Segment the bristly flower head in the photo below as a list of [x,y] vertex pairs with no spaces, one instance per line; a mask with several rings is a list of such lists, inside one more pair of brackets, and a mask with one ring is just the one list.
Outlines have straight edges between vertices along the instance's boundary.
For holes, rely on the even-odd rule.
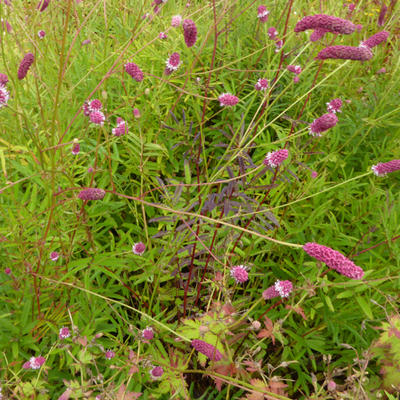
[[268,35],[271,40],[275,40],[277,38],[278,32],[275,27],[270,27],[268,30]]
[[185,19],[182,24],[184,35],[184,39],[187,46],[188,47],[192,47],[195,43],[197,39],[197,29],[195,24],[193,20],[189,19]]
[[381,31],[381,32],[375,34],[367,39],[366,41],[362,42],[362,45],[372,48],[380,44],[381,43],[386,41],[389,35],[389,32],[385,31]]
[[18,79],[20,80],[24,79],[27,74],[28,71],[34,61],[34,55],[31,53],[27,53],[24,57],[19,66],[18,71]]
[[116,136],[120,136],[124,135],[128,133],[128,127],[126,121],[125,121],[119,117],[117,119],[117,125],[116,127],[112,129],[112,133]]
[[298,75],[302,72],[301,66],[297,65],[288,65],[287,68],[287,70]]
[[268,288],[262,293],[262,297],[266,300],[268,300],[277,297],[286,298],[289,296],[293,289],[293,285],[291,281],[288,280],[282,281],[277,280],[274,285]]
[[289,153],[287,149],[281,149],[273,152],[269,152],[266,156],[263,162],[263,164],[268,166],[272,168],[275,168],[282,164],[288,157]]
[[39,31],[38,32],[38,36],[41,40],[42,39],[44,38],[46,34],[45,31],[41,30]]
[[142,332],[142,338],[147,341],[152,340],[154,337],[154,329],[153,331],[152,327],[146,327]]
[[329,30],[318,28],[320,29],[315,29],[310,36],[310,41],[313,42],[317,41],[323,37]]
[[5,86],[1,85],[0,86],[0,108],[1,108],[7,105],[9,98],[9,93]]
[[50,255],[50,259],[53,261],[57,261],[59,259],[60,255],[58,252],[54,251],[55,252],[51,252]]
[[220,106],[232,106],[236,105],[239,101],[238,97],[235,96],[235,95],[228,93],[222,93],[218,98],[218,99],[220,102]]
[[303,246],[303,250],[312,257],[318,260],[323,262],[331,268],[335,270],[341,274],[347,277],[354,279],[360,279],[364,276],[364,271],[360,267],[356,265],[349,259],[339,252],[328,247],[315,243],[307,243]]
[[37,6],[37,9],[41,12],[43,12],[48,6],[50,2],[50,0],[40,0]]
[[396,159],[388,162],[382,163],[372,166],[373,173],[377,176],[385,176],[386,174],[400,170],[400,159]]
[[61,339],[65,339],[69,337],[71,336],[69,335],[71,335],[68,327],[62,327],[61,329],[60,327],[59,334],[59,338]]
[[84,189],[79,192],[78,197],[79,198],[83,200],[99,200],[103,199],[106,193],[103,189],[95,188],[86,188],[88,189]]
[[22,367],[22,368],[27,369],[39,369],[44,363],[46,361],[44,357],[40,356],[38,357],[31,357],[29,361],[25,362]]
[[0,73],[0,86],[5,86],[7,84],[9,80],[8,81],[8,76],[6,74]]
[[115,352],[109,349],[105,352],[105,355],[106,359],[110,360],[115,357]]
[[172,17],[171,22],[171,26],[176,27],[180,26],[180,25],[182,21],[182,16],[180,15],[176,15]]
[[334,113],[341,112],[341,108],[343,104],[341,99],[340,98],[336,98],[327,103],[327,111],[330,113]]
[[243,265],[239,265],[237,266],[233,266],[230,271],[231,276],[235,279],[236,283],[243,283],[247,281],[248,279],[248,274],[247,269],[249,268]]
[[95,110],[90,113],[89,118],[91,122],[97,125],[103,126],[104,124],[105,119],[105,115],[100,111]]
[[140,82],[143,80],[144,76],[142,71],[137,64],[133,63],[126,63],[125,66],[125,70],[132,78],[138,82]]
[[141,114],[140,115],[140,110],[137,108],[133,108],[133,110],[132,111],[135,118],[140,118]]
[[261,5],[258,7],[257,14],[258,19],[259,17],[260,22],[267,22],[269,14],[269,12],[266,7],[265,5]]
[[89,102],[89,107],[91,111],[100,111],[102,109],[102,105],[101,101],[97,99],[94,99]]
[[254,87],[256,91],[265,91],[268,87],[269,84],[267,79],[262,78],[258,80]]
[[75,155],[79,154],[80,150],[80,145],[78,139],[74,139],[71,151],[72,154]]
[[329,46],[325,48],[319,52],[316,58],[321,60],[330,59],[346,59],[351,60],[366,61],[372,58],[373,54],[368,46],[361,46],[357,47],[337,45],[335,46]]
[[136,243],[135,243],[132,248],[132,252],[136,255],[141,255],[145,252],[146,248],[144,243],[140,242]]
[[164,372],[162,367],[161,366],[157,366],[153,368],[150,371],[151,378],[154,380],[160,379]]
[[222,359],[222,355],[218,349],[214,346],[201,340],[194,339],[191,343],[192,347],[193,347],[199,352],[203,354],[213,361],[219,361]]
[[301,32],[310,29],[323,29],[327,31],[339,34],[350,34],[354,32],[357,28],[351,21],[328,15],[322,14],[316,14],[318,15],[308,16],[305,17],[297,23],[294,29],[295,32]]
[[170,75],[171,74],[178,69],[181,63],[179,53],[175,52],[171,54],[171,55],[166,62],[166,67],[164,72],[166,75]]
[[309,129],[309,134],[313,136],[322,136],[321,133],[324,132],[333,127],[337,124],[338,120],[337,116],[333,113],[327,113],[316,119],[310,124]]
[[283,46],[283,41],[281,38],[280,40],[276,40],[275,43],[275,48],[276,46],[275,52],[278,52]]

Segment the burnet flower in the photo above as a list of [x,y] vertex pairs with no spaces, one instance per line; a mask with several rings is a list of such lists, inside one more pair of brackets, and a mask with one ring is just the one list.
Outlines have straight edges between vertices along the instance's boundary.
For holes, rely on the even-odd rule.
[[220,351],[214,346],[202,340],[201,340],[196,339],[192,340],[191,345],[193,347],[199,352],[203,354],[213,361],[219,361],[222,359],[222,355]]
[[82,190],[81,190],[78,195],[78,199],[79,198],[83,200],[99,200],[103,199],[106,193],[103,189],[95,188],[87,188]]
[[262,78],[258,80],[254,87],[256,91],[265,91],[268,87],[269,84],[267,79],[263,78]]
[[343,104],[341,99],[340,98],[336,98],[326,103],[327,105],[327,109],[328,113],[334,113],[341,112],[341,108]]
[[140,242],[136,243],[135,243],[132,248],[132,252],[136,255],[141,255],[145,252],[146,248],[144,243]]
[[1,85],[0,86],[0,108],[1,108],[7,105],[9,98],[9,93],[5,86]]
[[322,136],[321,133],[324,132],[333,127],[337,124],[338,120],[337,116],[333,113],[327,113],[316,119],[310,124],[309,129],[309,134],[313,136]]
[[176,15],[172,17],[171,22],[171,26],[176,27],[180,26],[180,25],[182,21],[182,16],[180,15]]
[[294,29],[295,32],[301,32],[310,29],[323,29],[327,31],[339,34],[350,34],[354,32],[358,27],[350,21],[340,18],[333,16],[322,14],[316,14],[318,15],[307,16],[300,20],[296,25]]
[[166,67],[164,72],[166,75],[170,75],[171,74],[178,69],[181,63],[179,53],[175,52],[171,54],[171,56],[167,59],[166,63]]
[[291,281],[287,280],[281,281],[277,280],[274,285],[268,288],[262,293],[262,297],[266,300],[272,299],[277,297],[286,298],[289,296],[293,289],[293,285]]
[[246,282],[248,279],[248,271],[247,273],[248,267],[243,265],[237,265],[239,266],[234,266],[230,269],[230,273],[231,275],[235,280],[238,284]]
[[260,21],[261,22],[267,22],[269,14],[269,12],[266,7],[265,5],[260,5],[258,8],[257,13],[257,17]]
[[6,74],[0,73],[0,86],[5,86],[7,84],[9,80],[8,81],[8,76]]
[[41,12],[43,12],[48,6],[50,2],[50,0],[40,0],[37,6],[37,9]]
[[376,176],[384,176],[388,174],[389,173],[394,172],[400,170],[400,159],[396,159],[388,162],[382,163],[378,163],[378,164],[371,167],[372,170]]
[[115,357],[115,352],[109,349],[105,352],[105,358],[109,360],[110,360]]
[[80,151],[80,146],[79,142],[74,140],[74,142],[72,146],[71,153],[74,155],[78,155]]
[[18,71],[18,79],[20,80],[24,79],[27,74],[27,73],[34,61],[34,55],[31,53],[27,53],[24,57],[19,66]]
[[60,327],[59,334],[59,338],[61,339],[65,339],[69,337],[71,336],[69,335],[71,335],[68,327],[62,327],[61,329]]
[[153,331],[152,327],[147,327],[142,331],[142,335],[141,335],[144,340],[149,341],[153,339],[154,337],[154,329]]
[[323,262],[328,266],[343,275],[350,278],[355,279],[360,279],[364,276],[364,272],[362,268],[356,265],[349,259],[339,252],[330,248],[316,243],[311,242],[307,243],[303,246],[303,249],[307,254],[316,259]]
[[89,118],[91,122],[97,125],[103,126],[104,125],[105,117],[104,113],[100,111],[96,110],[95,110],[90,113]]
[[268,30],[268,35],[271,40],[275,40],[277,38],[278,32],[275,27],[270,27]]
[[44,38],[46,34],[45,31],[41,30],[39,31],[38,32],[38,36],[41,40],[42,39]]
[[131,62],[125,64],[125,70],[132,78],[138,82],[140,82],[143,80],[144,76],[143,72],[142,71],[137,64]]
[[263,162],[263,164],[268,166],[272,168],[275,168],[282,164],[288,157],[289,153],[287,149],[281,149],[273,152],[269,152],[266,156]]
[[53,261],[57,261],[59,259],[60,255],[57,251],[54,251],[50,253],[50,259]]
[[192,47],[195,43],[197,39],[197,29],[195,24],[193,20],[189,19],[185,19],[182,24],[184,36],[184,40],[187,46],[188,47]]
[[117,125],[116,127],[112,129],[112,133],[116,136],[120,136],[124,135],[128,133],[128,127],[126,121],[125,122],[122,118],[118,117],[117,120]]
[[321,60],[330,59],[346,59],[351,60],[366,61],[372,58],[373,54],[368,46],[361,46],[357,47],[349,46],[335,45],[337,46],[329,46],[325,48],[319,52],[316,58]]
[[288,65],[287,68],[287,70],[298,75],[302,72],[301,66],[299,65]]
[[40,367],[44,364],[46,360],[44,357],[40,356],[36,357],[31,357],[29,361],[25,362],[22,367],[22,368],[27,369],[40,369]]
[[220,106],[232,106],[236,105],[239,101],[238,97],[235,96],[235,95],[228,93],[222,93],[218,98],[218,99],[220,102]]
[[323,37],[329,30],[324,29],[320,28],[316,29],[315,29],[310,36],[310,41],[313,42],[317,41]]
[[382,31],[373,35],[363,42],[362,43],[363,46],[368,46],[366,47],[372,48],[380,44],[381,43],[386,41],[389,35],[389,32],[385,31]]
[[162,367],[160,366],[156,366],[150,370],[150,375],[153,380],[155,380],[160,379],[164,372]]

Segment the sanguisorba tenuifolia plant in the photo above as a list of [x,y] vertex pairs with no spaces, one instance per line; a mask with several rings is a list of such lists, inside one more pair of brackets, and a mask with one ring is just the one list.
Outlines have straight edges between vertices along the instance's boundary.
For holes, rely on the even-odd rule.
[[181,2],[163,0],[126,2],[44,1],[33,2],[0,1],[1,26],[0,97],[0,237],[1,353],[0,398],[76,399],[203,398],[249,399],[334,398],[376,399],[383,395],[380,388],[395,392],[397,370],[381,370],[370,359],[376,355],[384,368],[390,368],[377,344],[377,322],[395,314],[398,276],[400,199],[398,193],[400,164],[398,120],[399,72],[398,3],[378,7],[370,0],[338,6],[335,2],[289,0],[281,4],[227,1]]

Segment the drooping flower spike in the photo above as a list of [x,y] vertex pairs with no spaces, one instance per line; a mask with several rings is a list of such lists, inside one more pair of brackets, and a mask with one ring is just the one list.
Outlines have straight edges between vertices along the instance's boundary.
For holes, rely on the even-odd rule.
[[341,274],[347,277],[354,279],[360,279],[364,276],[364,272],[361,267],[357,266],[356,264],[339,252],[328,247],[316,243],[307,243],[303,246],[303,250],[309,255],[314,258],[325,263],[326,265],[335,270]]
[[194,339],[191,343],[192,347],[193,347],[199,352],[203,354],[213,361],[219,361],[222,359],[222,355],[220,351],[214,346],[201,340]]
[[268,166],[272,168],[275,168],[282,164],[288,157],[289,153],[287,149],[281,149],[273,152],[269,152],[266,156],[263,162],[263,164]]
[[361,44],[364,46],[368,46],[366,47],[372,48],[387,40],[389,35],[389,32],[385,31],[380,31],[382,32],[377,33],[370,37]]
[[338,120],[337,116],[333,113],[327,113],[316,119],[310,124],[309,129],[309,134],[313,136],[322,136],[321,133],[324,132],[333,127],[337,124]]
[[40,0],[37,6],[37,9],[41,12],[45,11],[45,10],[48,6],[50,2],[50,0]]
[[276,281],[274,285],[273,285],[267,289],[262,293],[262,297],[266,300],[267,300],[278,297],[285,298],[289,296],[293,289],[293,285],[291,281],[287,280],[283,281]]
[[124,67],[125,67],[125,71],[135,80],[138,82],[140,82],[143,80],[144,76],[142,71],[138,65],[134,63],[130,62],[132,63],[126,63]]
[[388,162],[382,163],[372,166],[372,170],[376,176],[384,176],[390,173],[400,170],[400,159],[396,159]]
[[267,22],[269,14],[269,12],[266,7],[265,5],[260,5],[258,8],[257,13],[257,17],[260,21],[261,22]]
[[221,108],[223,106],[227,107],[228,106],[232,106],[236,105],[239,101],[238,97],[230,93],[223,93],[217,98],[219,99]]
[[188,47],[192,47],[195,43],[197,39],[197,29],[195,24],[193,20],[189,19],[185,19],[182,24],[184,36],[184,40],[187,46]]
[[295,32],[301,32],[310,29],[322,29],[333,33],[342,34],[350,34],[354,32],[358,27],[350,21],[340,18],[333,16],[322,14],[316,14],[318,15],[307,16],[305,17],[297,23],[294,29]]
[[287,70],[298,75],[302,72],[301,66],[297,65],[288,65],[287,68]]
[[373,54],[368,46],[361,46],[357,47],[337,45],[335,46],[329,46],[325,48],[319,52],[316,58],[321,60],[330,59],[344,59],[362,61],[366,61],[372,58]]
[[81,190],[78,195],[78,199],[79,198],[83,200],[99,200],[103,199],[106,193],[103,189],[95,188],[87,188],[82,190]]

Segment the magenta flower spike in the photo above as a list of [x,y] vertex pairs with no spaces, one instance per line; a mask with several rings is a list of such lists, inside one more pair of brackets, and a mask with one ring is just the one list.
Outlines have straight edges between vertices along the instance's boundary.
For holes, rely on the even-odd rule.
[[9,93],[5,86],[1,85],[0,86],[0,108],[1,108],[7,105],[9,98]]
[[328,266],[344,276],[354,279],[360,279],[364,276],[364,272],[361,267],[357,266],[349,259],[339,252],[328,247],[315,243],[306,243],[303,247],[303,249],[307,254],[316,259],[323,262]]
[[336,98],[327,103],[327,109],[328,113],[334,113],[341,112],[341,108],[343,104],[341,99],[340,98]]
[[380,44],[381,43],[386,41],[389,35],[389,32],[385,31],[381,31],[381,32],[375,34],[367,39],[366,41],[362,42],[362,46],[366,46],[370,48],[372,48]]
[[197,29],[195,24],[193,20],[189,19],[185,19],[182,24],[184,36],[185,44],[186,42],[187,47],[192,47],[195,43],[197,39]]
[[171,26],[175,27],[179,27],[182,21],[182,16],[180,15],[176,15],[172,17],[171,22]]
[[60,255],[58,252],[54,251],[55,252],[51,252],[50,255],[50,259],[53,261],[57,261],[59,259]]
[[97,125],[103,126],[104,124],[105,119],[105,115],[100,111],[95,110],[90,113],[89,118],[91,122]]
[[5,86],[7,84],[9,80],[8,81],[8,76],[6,74],[0,73],[0,86]]
[[44,38],[46,34],[45,31],[41,30],[39,31],[38,32],[38,36],[41,40],[42,39]]
[[261,22],[267,22],[269,14],[269,12],[266,7],[265,5],[260,5],[258,8],[257,13],[257,17],[260,21]]
[[222,355],[218,349],[214,346],[201,340],[194,339],[191,343],[192,347],[193,347],[199,352],[203,354],[213,361],[219,361],[222,359]]
[[22,368],[27,369],[40,369],[40,368],[44,363],[46,361],[44,357],[40,356],[38,357],[31,357],[29,361],[25,362],[22,367]]
[[310,36],[310,41],[313,42],[317,41],[323,37],[327,32],[329,32],[328,30],[320,28],[316,29],[315,29]]
[[288,65],[287,68],[287,70],[298,75],[302,72],[301,66],[297,65]]
[[231,275],[235,280],[238,284],[246,282],[248,279],[248,273],[247,271],[248,269],[249,268],[243,265],[239,265],[231,268],[230,273]]
[[235,96],[235,95],[228,93],[222,93],[218,98],[218,99],[220,102],[220,106],[232,106],[236,105],[239,101],[238,97]]
[[153,331],[152,327],[146,327],[142,332],[142,338],[146,341],[152,340],[154,337],[154,329]]
[[133,63],[126,63],[125,66],[125,70],[132,78],[138,82],[140,82],[143,80],[144,76],[142,71],[137,64]]
[[116,127],[112,129],[112,133],[116,136],[121,136],[126,134],[127,132],[128,134],[128,127],[126,121],[118,117],[117,120],[117,125]]
[[346,59],[351,60],[366,61],[372,58],[373,54],[368,46],[361,46],[357,47],[337,45],[335,46],[329,46],[325,48],[319,52],[316,58],[321,60],[330,59]]
[[161,39],[163,40],[167,39],[168,36],[167,35],[165,32],[160,32],[158,36],[160,40]]
[[81,190],[78,195],[78,199],[79,198],[83,200],[99,200],[103,199],[106,193],[103,189],[93,188],[87,188],[82,190]]
[[282,281],[277,280],[275,284],[268,288],[262,293],[262,297],[266,300],[272,299],[277,297],[286,298],[289,296],[293,289],[293,285],[291,281],[288,280]]
[[382,163],[372,166],[372,170],[376,176],[384,176],[390,173],[400,170],[400,159],[396,159],[388,162]]
[[295,32],[301,32],[310,29],[323,29],[327,32],[331,32],[339,34],[350,34],[354,32],[358,27],[350,21],[340,18],[328,15],[322,14],[316,14],[318,15],[308,16],[305,17],[297,23],[294,29]]
[[102,109],[102,105],[101,101],[97,99],[93,99],[93,100],[89,102],[89,107],[91,111],[100,111]]
[[273,152],[269,152],[266,156],[263,162],[263,164],[272,168],[275,168],[281,165],[288,157],[289,153],[287,149],[281,149]]
[[166,76],[171,74],[178,69],[181,63],[179,53],[175,52],[171,54],[171,55],[166,62],[166,67],[164,72]]
[[27,74],[27,73],[34,61],[34,55],[31,53],[27,53],[24,57],[19,66],[18,71],[18,79],[20,80],[24,79]]
[[115,352],[109,349],[105,352],[105,358],[109,360],[113,359],[115,356]]
[[68,327],[62,327],[61,329],[60,327],[59,334],[59,338],[62,340],[67,338],[71,335]]
[[275,40],[277,38],[278,32],[275,27],[270,27],[268,30],[268,35],[271,40]]
[[40,0],[37,6],[37,9],[41,12],[43,12],[48,6],[50,2],[50,0]]
[[382,4],[378,19],[378,26],[383,26],[385,22],[385,17],[388,9],[386,5],[383,2]]
[[78,155],[80,151],[80,144],[78,143],[73,143],[72,147],[71,152],[73,155]]
[[324,132],[333,127],[337,124],[338,120],[337,116],[333,113],[327,113],[316,119],[310,124],[309,129],[309,134],[313,136],[322,136],[321,133]]
[[141,242],[137,242],[139,243],[135,243],[132,248],[132,252],[136,255],[143,255],[146,249],[145,244]]
[[162,367],[160,366],[156,366],[150,370],[150,375],[153,380],[155,380],[160,379],[164,372]]
[[254,87],[256,91],[265,91],[268,87],[269,84],[267,79],[266,79],[263,78],[258,80]]

